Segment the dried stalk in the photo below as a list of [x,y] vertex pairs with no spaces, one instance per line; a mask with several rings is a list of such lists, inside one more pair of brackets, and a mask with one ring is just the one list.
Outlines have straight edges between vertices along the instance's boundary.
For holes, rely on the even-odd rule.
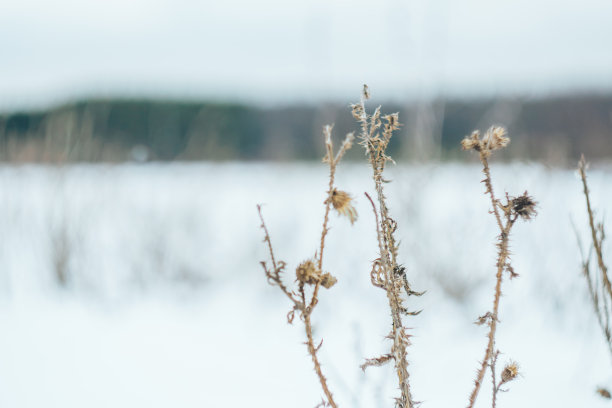
[[[504,205],[494,194],[491,176],[488,161],[492,151],[500,149],[506,146],[510,140],[506,135],[505,129],[498,127],[491,127],[481,140],[479,131],[474,132],[462,141],[462,147],[466,150],[474,150],[478,152],[485,177],[482,181],[486,186],[485,194],[489,195],[495,218],[500,232],[497,245],[498,249],[496,279],[492,311],[488,312],[477,320],[478,324],[488,324],[489,328],[487,347],[476,376],[474,387],[470,395],[468,408],[472,408],[475,403],[487,369],[491,367],[493,377],[495,377],[495,371],[492,367],[499,352],[495,350],[495,337],[498,321],[499,306],[504,270],[508,271],[511,278],[518,276],[510,265],[509,238],[511,229],[519,216],[528,221],[536,214],[535,208],[536,202],[525,192],[522,196],[511,198],[506,193],[506,201]],[[494,379],[493,384],[493,392],[495,397],[497,392]]]
[[[303,262],[296,268],[296,279],[298,283],[297,293],[289,290],[282,280],[282,274],[286,266],[285,262],[276,260],[269,233],[264,221],[261,210],[261,205],[257,206],[262,228],[264,232],[264,241],[267,245],[272,266],[271,270],[265,261],[261,263],[269,283],[274,286],[278,286],[281,290],[292,302],[293,306],[287,315],[288,322],[292,324],[296,310],[300,313],[300,317],[304,324],[307,341],[306,345],[314,366],[314,370],[318,378],[326,398],[320,405],[336,408],[337,405],[329,388],[317,355],[322,343],[316,346],[313,338],[311,318],[312,312],[318,302],[319,290],[321,286],[330,289],[337,281],[330,273],[322,272],[325,239],[329,230],[329,214],[332,207],[342,215],[346,215],[352,223],[356,220],[357,214],[351,203],[352,199],[348,194],[335,188],[334,184],[336,167],[346,152],[352,145],[354,139],[353,134],[348,134],[334,158],[331,136],[332,126],[325,126],[324,131],[326,154],[323,161],[329,164],[330,171],[328,188],[324,203],[325,209],[318,253],[315,253],[314,257]],[[313,287],[311,295],[307,297],[305,288],[307,285]]]
[[[594,210],[592,210],[587,182],[586,170],[588,166],[583,155],[582,155],[578,165],[578,169],[581,179],[586,203],[592,242],[588,256],[585,257],[578,233],[575,230],[582,259],[582,270],[587,282],[589,292],[598,321],[608,345],[609,350],[612,356],[612,335],[610,327],[610,305],[612,302],[612,288],[603,257],[602,245],[605,238],[603,223],[595,224]],[[599,271],[599,280],[596,274],[591,272],[590,260],[592,251],[594,249],[597,260],[597,267]],[[599,293],[600,281],[601,283],[601,295]]]
[[373,199],[366,193],[368,199],[372,205],[375,216],[377,236],[379,247],[379,258],[374,262],[371,277],[373,285],[385,290],[391,311],[392,323],[392,329],[387,337],[392,340],[391,352],[380,357],[369,359],[360,367],[365,370],[368,366],[380,366],[392,360],[395,364],[395,369],[401,394],[396,400],[396,406],[402,408],[411,408],[415,406],[410,390],[407,355],[407,349],[410,344],[410,337],[402,320],[402,315],[415,315],[421,311],[410,312],[403,306],[402,291],[408,296],[413,295],[419,296],[423,294],[411,290],[406,275],[404,267],[398,264],[397,260],[398,246],[393,235],[397,228],[396,222],[390,217],[384,192],[383,183],[387,182],[383,177],[384,168],[387,162],[392,160],[386,153],[386,149],[394,131],[400,127],[397,113],[381,117],[380,106],[376,109],[372,115],[368,115],[365,108],[365,100],[369,99],[369,90],[365,85],[360,103],[353,105],[353,115],[361,124],[360,144],[365,148],[368,159],[373,171],[373,176],[378,204],[378,211]]
[[496,364],[498,357],[500,353],[501,352],[497,351],[491,356],[490,364],[492,381],[492,408],[496,408],[496,405],[497,395],[499,391],[499,387],[502,385],[497,385],[496,370]]

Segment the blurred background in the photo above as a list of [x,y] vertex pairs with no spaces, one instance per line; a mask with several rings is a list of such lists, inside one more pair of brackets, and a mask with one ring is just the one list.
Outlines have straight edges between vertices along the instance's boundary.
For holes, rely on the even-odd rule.
[[0,17],[0,45],[3,57],[0,79],[0,138],[4,162],[90,162],[226,160],[309,160],[321,157],[321,125],[334,122],[339,133],[355,128],[346,105],[357,101],[363,82],[370,86],[376,101],[390,111],[399,111],[405,125],[393,148],[395,157],[441,160],[458,157],[456,143],[470,130],[498,122],[508,127],[514,140],[507,156],[562,165],[574,162],[582,151],[594,160],[611,155],[612,91],[612,54],[610,50],[612,4],[602,0],[580,2],[520,1],[493,4],[479,0],[458,3],[442,0],[423,2],[399,1],[301,1],[288,3],[273,0],[254,3],[237,0],[218,3],[195,1],[44,1],[28,0],[6,4]]
[[[592,203],[604,220],[612,201],[612,2],[602,0],[493,2],[489,1],[281,1],[109,0],[105,1],[23,0],[3,3],[0,15],[0,346],[0,407],[154,407],[315,406],[322,396],[305,349],[300,322],[290,327],[284,319],[290,306],[279,291],[268,286],[258,262],[267,258],[255,206],[261,202],[278,256],[288,262],[288,284],[295,267],[317,251],[327,180],[321,126],[333,123],[338,144],[345,132],[358,130],[348,104],[358,102],[363,84],[368,84],[373,96],[367,108],[399,113],[403,125],[390,144],[390,153],[398,164],[390,168],[388,194],[391,211],[399,223],[400,257],[415,288],[428,294],[408,307],[425,310],[407,324],[415,335],[410,353],[415,398],[429,407],[446,407],[466,403],[486,333],[471,323],[490,308],[494,277],[496,228],[485,196],[477,158],[459,149],[459,142],[471,130],[505,125],[513,142],[493,159],[492,170],[497,192],[518,195],[527,189],[539,203],[539,218],[514,228],[513,267],[522,277],[506,283],[498,342],[503,361],[512,358],[520,362],[523,375],[499,401],[499,406],[608,406],[594,389],[612,386],[611,361],[588,296],[577,238],[588,254],[589,232],[581,186],[573,171],[582,153],[590,160]],[[374,218],[362,192],[374,189],[361,146],[354,146],[338,170],[338,187],[353,194],[360,219],[354,227],[333,215],[326,262],[340,283],[323,295],[314,316],[316,338],[326,338],[320,355],[332,389],[343,407],[390,407],[397,392],[391,366],[363,373],[357,368],[364,358],[386,353],[389,323],[384,295],[369,284],[370,264],[377,256]],[[490,391],[484,388],[479,404],[489,406]],[[612,252],[610,244],[604,241],[604,254]]]

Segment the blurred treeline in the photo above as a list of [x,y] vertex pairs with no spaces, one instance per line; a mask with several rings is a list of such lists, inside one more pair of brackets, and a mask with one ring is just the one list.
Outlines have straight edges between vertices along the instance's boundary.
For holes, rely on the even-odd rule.
[[[61,106],[40,112],[19,112],[0,115],[0,160],[7,162],[99,162],[193,160],[307,160],[320,158],[323,154],[321,131],[323,124],[335,123],[335,134],[340,138],[344,133],[358,129],[348,106],[330,104],[264,108],[246,105],[146,100],[91,100]],[[612,96],[565,96],[546,99],[526,99],[512,98],[480,101],[440,100],[402,104],[383,103],[383,112],[399,112],[403,128],[390,146],[393,157],[411,160],[439,160],[465,158],[458,152],[459,141],[474,129],[485,129],[494,123],[508,127],[512,139],[511,148],[505,152],[507,158],[538,160],[557,165],[572,163],[584,152],[591,160],[612,157]],[[361,157],[361,151],[353,149],[352,158]]]

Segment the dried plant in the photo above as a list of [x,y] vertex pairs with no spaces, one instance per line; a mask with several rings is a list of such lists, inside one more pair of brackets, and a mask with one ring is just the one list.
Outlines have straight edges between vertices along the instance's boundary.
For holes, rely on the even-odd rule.
[[519,217],[525,220],[530,220],[537,214],[535,208],[537,203],[528,195],[527,191],[518,197],[510,197],[507,193],[504,202],[495,197],[488,161],[493,151],[503,148],[510,142],[505,129],[501,127],[491,127],[482,138],[479,131],[475,131],[464,139],[461,143],[464,150],[473,150],[479,153],[479,157],[483,166],[485,193],[490,197],[492,208],[499,230],[499,234],[497,243],[498,253],[496,265],[496,282],[494,292],[493,308],[477,319],[476,324],[481,325],[486,324],[489,328],[487,345],[484,357],[477,372],[474,387],[469,398],[469,408],[474,406],[487,369],[490,368],[493,381],[493,407],[495,407],[497,395],[501,386],[515,378],[518,374],[518,366],[514,363],[508,363],[502,372],[499,382],[496,378],[495,365],[499,352],[496,348],[495,337],[497,326],[499,322],[499,306],[504,272],[507,272],[511,279],[518,276],[513,269],[510,263],[509,238],[512,227]]
[[[335,155],[332,139],[332,126],[326,126],[323,132],[325,139],[326,154],[323,161],[329,165],[329,184],[324,203],[325,209],[319,248],[312,257],[300,263],[296,269],[295,275],[297,284],[297,290],[291,290],[283,281],[282,277],[286,267],[286,263],[276,259],[273,249],[269,232],[265,224],[260,205],[257,206],[262,228],[264,232],[264,241],[267,245],[270,257],[271,267],[264,261],[260,262],[270,285],[276,286],[290,299],[293,305],[287,316],[288,323],[293,324],[295,312],[299,313],[300,318],[304,323],[307,341],[306,345],[313,362],[314,368],[326,398],[317,406],[326,406],[337,407],[322,370],[317,354],[322,344],[322,340],[316,347],[313,337],[311,319],[312,313],[318,302],[319,291],[321,286],[327,289],[331,288],[338,280],[328,272],[323,272],[323,258],[326,237],[329,230],[329,214],[332,207],[341,215],[347,216],[352,224],[357,218],[357,213],[352,204],[352,199],[349,194],[336,188],[334,183],[336,168],[346,151],[351,148],[354,138],[352,133],[348,134]],[[306,292],[309,287],[309,296]]]
[[[578,170],[582,182],[588,216],[592,242],[587,256],[585,256],[577,230],[576,234],[582,259],[582,272],[586,280],[593,307],[597,317],[598,322],[606,340],[609,350],[612,356],[612,336],[610,326],[610,316],[612,313],[612,287],[606,264],[604,263],[602,247],[605,238],[605,234],[603,222],[596,222],[590,199],[586,173],[588,165],[583,155],[582,155],[578,165]],[[596,391],[604,398],[610,398],[610,394],[605,388],[600,388]],[[597,264],[595,268],[592,267],[590,261],[594,250]]]
[[402,396],[396,398],[396,407],[415,407],[410,390],[407,354],[407,349],[410,344],[410,335],[403,323],[402,316],[417,314],[421,311],[410,312],[404,305],[403,292],[408,296],[419,296],[423,294],[412,290],[407,278],[405,268],[397,262],[399,244],[395,240],[394,234],[398,226],[389,213],[384,192],[383,184],[389,182],[383,178],[384,169],[387,162],[393,162],[391,158],[386,155],[386,150],[394,131],[400,128],[399,118],[397,113],[381,116],[380,106],[369,116],[365,107],[365,102],[370,96],[368,86],[364,85],[360,103],[352,105],[352,114],[361,125],[360,144],[364,147],[370,164],[373,170],[373,176],[378,204],[378,210],[372,198],[366,193],[374,211],[379,249],[379,256],[373,263],[371,274],[371,281],[374,286],[383,289],[386,293],[391,311],[392,327],[388,337],[393,342],[390,352],[379,357],[367,359],[361,367],[364,371],[368,366],[381,366],[393,360]]

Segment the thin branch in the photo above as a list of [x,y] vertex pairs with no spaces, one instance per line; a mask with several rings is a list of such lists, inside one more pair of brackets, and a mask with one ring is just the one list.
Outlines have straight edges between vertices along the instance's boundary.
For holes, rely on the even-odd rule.
[[585,196],[592,238],[593,246],[595,249],[599,268],[601,272],[603,283],[610,298],[612,298],[612,285],[607,274],[607,268],[604,262],[601,244],[602,244],[602,240],[597,237],[597,229],[595,225],[593,213],[591,206],[586,177],[586,162],[583,154],[579,163],[579,171],[583,186],[583,191]]
[[596,256],[603,286],[601,289],[601,296],[598,295],[599,289],[597,283],[597,277],[591,273],[590,262],[591,252],[585,256],[576,226],[572,222],[580,252],[582,261],[582,271],[587,281],[587,285],[595,313],[600,327],[606,340],[611,356],[612,354],[612,334],[610,328],[610,301],[612,298],[610,281],[607,272],[607,268],[603,260],[602,245],[603,235],[603,226],[600,224],[600,238],[598,236],[590,201],[586,172],[587,164],[582,154],[578,168],[583,187],[583,192],[585,197],[591,233],[592,243],[591,249],[595,249]]

